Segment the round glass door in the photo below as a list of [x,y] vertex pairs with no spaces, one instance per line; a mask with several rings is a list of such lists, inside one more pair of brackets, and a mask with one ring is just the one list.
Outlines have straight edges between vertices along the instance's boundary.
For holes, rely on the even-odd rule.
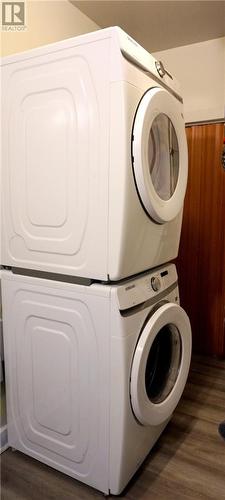
[[156,404],[160,403],[165,400],[172,390],[176,382],[179,372],[182,353],[182,341],[178,330],[176,326],[172,324],[167,324],[159,331],[153,342],[151,347],[150,347],[146,365],[145,376],[145,386],[147,395],[150,401]]
[[142,331],[134,354],[131,372],[131,383],[130,388],[132,409],[139,422],[144,425],[158,425],[166,421],[172,414],[182,394],[187,378],[190,364],[191,354],[191,329],[189,319],[185,312],[180,306],[170,303],[166,303],[157,309],[148,319]]
[[140,198],[148,215],[158,223],[164,223],[169,221],[176,217],[182,208],[187,182],[187,146],[183,116],[181,112],[181,103],[166,90],[158,88],[154,88],[146,92],[140,103],[136,115],[133,128],[132,154],[133,158],[133,167],[136,184]]
[[172,121],[168,117],[167,115],[160,113],[154,120],[149,134],[148,149],[148,157],[149,171],[155,191],[162,200],[169,200],[173,195],[177,184],[179,172],[179,149],[177,137]]

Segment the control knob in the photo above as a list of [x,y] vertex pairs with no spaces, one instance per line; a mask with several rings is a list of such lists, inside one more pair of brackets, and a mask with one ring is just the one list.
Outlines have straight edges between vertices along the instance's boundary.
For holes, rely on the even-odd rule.
[[159,291],[160,287],[161,287],[161,283],[159,277],[155,277],[155,276],[151,278],[151,285],[152,289],[156,292]]

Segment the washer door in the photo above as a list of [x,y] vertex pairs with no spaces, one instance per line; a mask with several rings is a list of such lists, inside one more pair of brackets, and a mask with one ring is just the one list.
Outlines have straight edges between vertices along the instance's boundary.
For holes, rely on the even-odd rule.
[[133,360],[131,372],[131,402],[134,414],[139,422],[144,425],[157,425],[166,421],[172,414],[178,403],[183,391],[187,378],[190,364],[191,354],[191,330],[189,318],[185,312],[180,306],[170,303],[164,304],[158,308],[148,320],[144,327],[137,344]]
[[187,182],[188,162],[187,145],[184,122],[182,114],[181,103],[166,90],[159,88],[153,88],[146,92],[139,104],[134,122],[133,130],[132,145],[133,169],[138,192],[143,205],[148,215],[158,223],[164,223],[172,220],[177,216],[181,209],[183,204]]

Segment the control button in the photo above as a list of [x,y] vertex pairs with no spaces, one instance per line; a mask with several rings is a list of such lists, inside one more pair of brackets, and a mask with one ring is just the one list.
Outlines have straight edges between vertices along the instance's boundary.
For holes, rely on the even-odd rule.
[[161,286],[161,283],[159,278],[157,277],[152,277],[151,279],[151,283],[152,289],[156,292],[157,290],[158,292]]

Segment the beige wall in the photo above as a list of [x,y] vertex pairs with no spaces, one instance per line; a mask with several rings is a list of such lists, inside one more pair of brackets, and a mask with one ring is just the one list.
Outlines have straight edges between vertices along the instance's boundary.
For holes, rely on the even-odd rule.
[[159,52],[153,54],[156,58],[162,60],[168,68],[177,78],[181,83],[184,100],[184,112],[186,122],[224,118],[225,98],[225,37],[204,42],[180,47]]
[[23,32],[2,32],[1,37],[2,55],[7,55],[27,50],[31,48],[71,37],[88,32],[97,30],[99,27],[91,20],[67,0],[38,0],[26,0],[26,20],[27,30]]

